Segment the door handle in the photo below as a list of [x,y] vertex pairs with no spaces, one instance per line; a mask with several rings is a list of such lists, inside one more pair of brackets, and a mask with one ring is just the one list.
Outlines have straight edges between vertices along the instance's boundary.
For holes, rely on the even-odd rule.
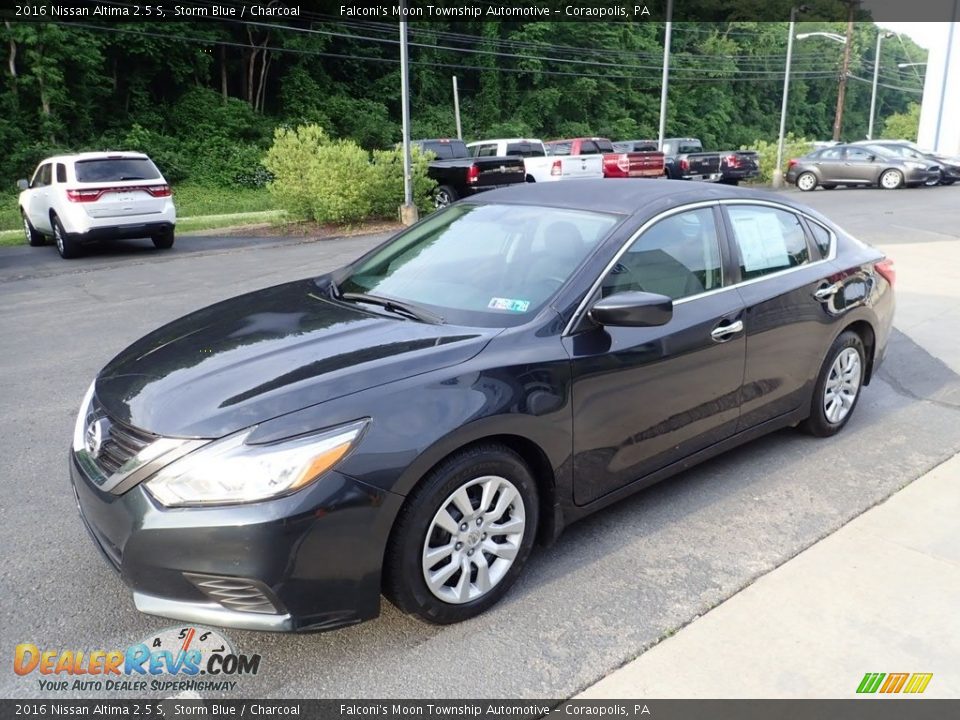
[[722,341],[737,333],[742,332],[744,328],[743,322],[740,320],[736,321],[726,325],[720,325],[714,328],[711,332],[712,339],[716,341]]
[[820,301],[826,301],[833,297],[839,290],[838,285],[828,285],[830,286],[821,287],[813,293],[814,298]]

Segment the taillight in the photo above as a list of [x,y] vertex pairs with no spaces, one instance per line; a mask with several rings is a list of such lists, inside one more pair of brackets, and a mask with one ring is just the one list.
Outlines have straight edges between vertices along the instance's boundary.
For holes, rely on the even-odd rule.
[[788,162],[787,168],[788,170],[792,168],[799,163],[797,159],[790,159]]
[[68,200],[72,202],[96,202],[103,194],[105,190],[99,189],[67,189],[66,193]]
[[550,172],[551,176],[562,176],[562,164],[560,160],[554,160],[552,164]]
[[617,166],[623,173],[628,174],[630,169],[630,163],[628,155],[624,154],[619,154],[616,161]]
[[895,286],[896,278],[896,272],[894,262],[891,258],[886,258],[874,264],[875,269],[881,276],[885,278],[891,287]]
[[735,168],[739,168],[739,158],[735,155],[728,155],[726,160],[728,167]]
[[479,179],[479,169],[477,165],[472,165],[468,168],[467,172],[466,183],[476,183]]
[[689,163],[688,159],[684,158],[683,157],[680,161],[680,166],[681,170],[685,171],[689,170]]
[[170,186],[165,184],[150,186],[144,188],[152,197],[169,197],[173,194]]

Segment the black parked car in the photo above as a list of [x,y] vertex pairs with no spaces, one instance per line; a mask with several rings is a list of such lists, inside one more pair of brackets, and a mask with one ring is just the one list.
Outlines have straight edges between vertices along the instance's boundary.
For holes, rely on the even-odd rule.
[[501,187],[525,182],[526,176],[524,160],[522,156],[473,157],[463,141],[456,139],[425,139],[411,142],[423,152],[429,152],[436,156],[428,165],[428,176],[437,182],[437,187],[434,193],[434,203],[437,208],[445,207],[458,199]]
[[632,180],[526,184],[465,200],[430,216],[338,271],[243,295],[203,309],[148,334],[112,359],[92,384],[78,416],[69,466],[80,510],[97,544],[130,587],[140,611],[194,622],[266,630],[328,629],[374,618],[382,593],[405,611],[437,623],[457,622],[486,610],[509,590],[537,541],[549,543],[571,522],[707,458],[778,428],[798,426],[819,437],[842,430],[883,358],[894,310],[893,267],[883,254],[847,235],[820,214],[780,196],[714,185]]

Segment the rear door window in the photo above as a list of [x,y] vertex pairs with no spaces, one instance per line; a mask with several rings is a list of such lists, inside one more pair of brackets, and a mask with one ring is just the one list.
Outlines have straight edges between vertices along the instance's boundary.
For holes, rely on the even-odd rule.
[[62,163],[56,163],[56,183],[67,183],[66,165]]
[[819,251],[821,259],[829,257],[831,245],[831,234],[827,229],[815,222],[808,220],[807,224],[809,228],[815,244]]
[[78,182],[90,183],[117,182],[143,180],[156,180],[161,178],[161,174],[151,160],[147,158],[105,158],[103,159],[82,160],[75,162],[75,171]]
[[810,262],[810,255],[805,233],[799,218],[793,213],[765,206],[737,205],[726,207],[739,257],[741,279],[748,280],[802,265]]

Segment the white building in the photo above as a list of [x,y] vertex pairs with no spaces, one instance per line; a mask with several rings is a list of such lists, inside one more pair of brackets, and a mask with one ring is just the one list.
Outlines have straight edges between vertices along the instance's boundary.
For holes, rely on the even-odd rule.
[[[960,155],[960,17],[954,16],[955,22],[943,23],[948,36],[945,43],[938,43],[929,51],[921,110],[918,139],[918,145],[948,155]],[[954,3],[955,13],[959,3]]]

